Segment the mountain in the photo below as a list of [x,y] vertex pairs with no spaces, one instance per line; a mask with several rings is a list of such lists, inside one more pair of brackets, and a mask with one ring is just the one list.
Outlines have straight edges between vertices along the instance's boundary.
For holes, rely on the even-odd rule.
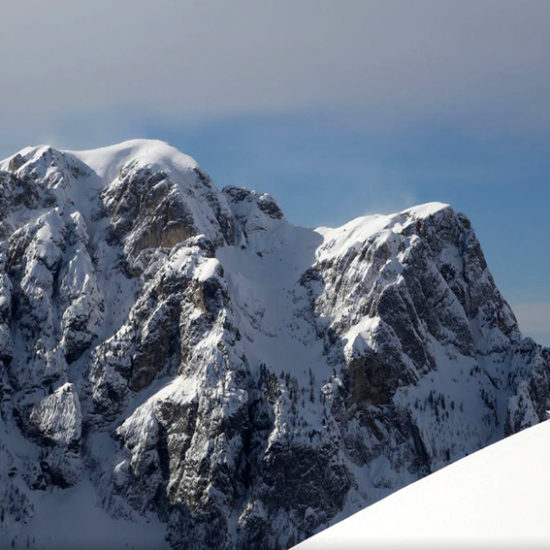
[[547,457],[550,450],[550,422],[547,421],[488,447],[416,482],[300,544],[295,550],[316,550],[366,548],[432,549],[449,548],[473,548],[530,549],[547,548],[550,540],[550,525],[548,521],[548,510],[550,506],[550,473],[547,466]]
[[[544,419],[550,396],[550,351],[521,336],[514,315],[496,287],[469,220],[446,204],[430,203],[395,214],[360,217],[338,228],[304,229],[291,224],[270,195],[233,187],[219,191],[195,161],[163,142],[139,140],[91,151],[61,151],[48,147],[29,147],[0,163],[0,534],[17,545],[60,548],[72,536],[115,544],[122,532],[136,548],[162,546],[165,534],[171,548],[286,548],[402,487],[470,453]],[[69,530],[56,523],[68,513],[73,519]]]

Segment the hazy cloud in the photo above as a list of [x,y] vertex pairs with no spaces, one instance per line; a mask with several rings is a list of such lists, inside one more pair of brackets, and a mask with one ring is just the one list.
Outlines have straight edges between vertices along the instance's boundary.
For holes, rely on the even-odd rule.
[[255,112],[318,109],[380,125],[406,125],[417,120],[456,120],[479,127],[496,124],[511,131],[550,130],[550,74],[548,56],[550,49],[550,1],[489,0],[469,2],[439,0],[409,1],[328,0],[264,1],[234,0],[230,2],[157,0],[145,4],[127,0],[99,0],[84,3],[67,0],[12,2],[3,3],[0,51],[2,60],[1,115],[2,132],[23,138],[50,133],[59,122],[87,114],[107,133],[113,132],[109,114],[116,113],[120,124],[135,127],[141,118],[159,117],[204,119]]
[[533,334],[538,340],[542,344],[550,345],[550,302],[533,302],[531,303],[517,303],[512,306],[518,320],[521,330],[525,333]]

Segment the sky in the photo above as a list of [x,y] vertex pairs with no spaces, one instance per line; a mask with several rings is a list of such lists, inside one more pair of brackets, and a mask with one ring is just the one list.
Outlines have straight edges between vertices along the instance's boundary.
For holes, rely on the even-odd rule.
[[550,65],[550,1],[346,0],[254,1],[160,0],[150,3],[97,0],[83,4],[67,0],[5,0],[2,4],[0,115],[0,157],[4,157],[27,145],[45,143],[72,149],[95,147],[137,137],[164,139],[197,159],[218,185],[241,185],[273,193],[289,219],[300,226],[336,225],[365,213],[390,212],[432,200],[448,202],[471,219],[499,288],[513,307],[524,333],[550,345]]

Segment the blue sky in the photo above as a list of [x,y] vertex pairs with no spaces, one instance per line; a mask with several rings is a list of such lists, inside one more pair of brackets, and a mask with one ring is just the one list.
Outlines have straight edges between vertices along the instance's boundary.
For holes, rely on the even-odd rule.
[[0,90],[0,156],[6,156],[28,144],[47,143],[66,148],[89,148],[137,137],[162,138],[195,157],[220,185],[241,185],[271,192],[294,223],[309,226],[339,224],[364,213],[389,212],[432,200],[448,202],[471,218],[499,288],[515,309],[523,331],[550,345],[550,183],[550,32],[550,3],[544,0],[463,2],[456,0],[346,0],[265,1],[237,0],[230,2],[161,0],[142,6],[128,0],[98,0],[85,6],[66,0],[9,2],[3,8],[4,20],[9,21],[0,37],[0,54],[3,60],[3,84]]

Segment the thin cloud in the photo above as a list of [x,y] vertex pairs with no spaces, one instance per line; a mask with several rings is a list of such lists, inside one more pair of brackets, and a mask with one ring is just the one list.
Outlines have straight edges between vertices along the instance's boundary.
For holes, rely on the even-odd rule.
[[544,343],[550,345],[550,302],[531,302],[527,303],[518,303],[511,306],[518,320],[521,330],[527,334],[533,334],[535,338],[540,337],[544,338]]

